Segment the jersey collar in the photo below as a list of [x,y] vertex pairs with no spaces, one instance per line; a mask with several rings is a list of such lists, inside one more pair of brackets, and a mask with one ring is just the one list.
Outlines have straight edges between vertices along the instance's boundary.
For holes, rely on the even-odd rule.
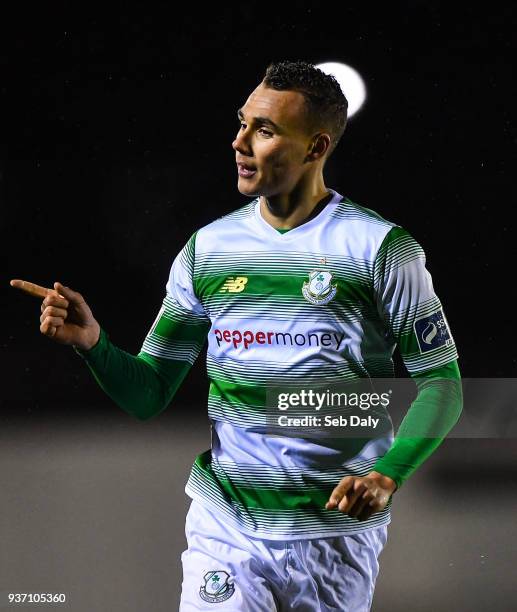
[[322,224],[329,215],[334,211],[337,204],[343,200],[343,196],[331,188],[327,188],[333,195],[325,207],[312,219],[284,233],[280,233],[263,218],[260,209],[260,197],[256,198],[254,212],[255,218],[260,228],[270,236],[284,242],[298,237],[302,234],[309,232],[314,228]]

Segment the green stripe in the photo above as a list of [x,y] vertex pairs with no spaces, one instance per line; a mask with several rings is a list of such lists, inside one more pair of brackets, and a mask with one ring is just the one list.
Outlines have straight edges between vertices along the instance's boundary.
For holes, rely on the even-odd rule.
[[150,336],[159,336],[171,342],[174,338],[174,342],[189,341],[204,343],[209,329],[210,329],[210,324],[202,320],[193,321],[190,325],[186,325],[183,321],[170,318],[165,312],[160,318]]
[[[269,295],[279,299],[283,296],[300,300],[307,304],[302,294],[304,279],[290,275],[278,275],[272,276],[264,274],[251,274],[245,270],[241,270],[236,267],[231,275],[226,274],[216,275],[198,276],[195,282],[196,293],[204,302],[209,298],[214,301],[228,302],[229,298],[233,300],[245,299],[249,296],[260,297],[262,304]],[[337,292],[334,302],[363,301],[373,304],[373,297],[371,288],[365,283],[334,276],[331,283],[337,285]],[[242,292],[232,293],[227,291],[221,292],[223,287],[229,276],[245,276],[248,280]],[[305,281],[309,280],[308,275]]]
[[[339,481],[325,486],[316,486],[306,483],[302,491],[297,492],[293,491],[293,487],[274,485],[270,487],[248,486],[238,485],[228,477],[219,469],[215,474],[210,461],[210,455],[203,453],[197,457],[195,463],[200,469],[205,477],[221,488],[225,495],[248,508],[260,508],[266,510],[278,510],[311,509],[323,508],[332,491]],[[363,469],[354,471],[354,475],[365,475],[372,469],[369,462]],[[343,477],[353,472],[343,466]]]
[[225,381],[218,380],[212,382],[209,389],[209,397],[214,398],[222,398],[236,406],[250,409],[259,408],[263,409],[266,405],[267,387],[258,387],[255,385],[245,385],[225,382]]

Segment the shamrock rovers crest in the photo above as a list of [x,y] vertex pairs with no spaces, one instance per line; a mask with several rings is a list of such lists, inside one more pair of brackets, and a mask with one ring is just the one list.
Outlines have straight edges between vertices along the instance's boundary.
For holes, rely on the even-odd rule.
[[199,594],[202,599],[211,603],[217,603],[229,599],[233,594],[235,590],[235,587],[233,583],[228,582],[229,574],[225,571],[218,570],[220,571],[211,571],[205,574],[204,578],[205,584],[200,587]]
[[316,271],[318,270],[309,272],[309,280],[304,282],[302,288],[302,294],[307,301],[313,304],[327,304],[335,297],[337,290],[337,284],[331,285],[332,275],[329,271]]

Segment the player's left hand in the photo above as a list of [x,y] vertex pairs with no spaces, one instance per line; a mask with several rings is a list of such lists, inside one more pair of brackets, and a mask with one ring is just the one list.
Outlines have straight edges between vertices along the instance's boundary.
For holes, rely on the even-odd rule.
[[372,471],[365,477],[345,476],[334,489],[324,508],[330,510],[336,508],[352,517],[356,517],[360,521],[367,520],[371,515],[384,509],[397,486],[393,479],[376,471]]

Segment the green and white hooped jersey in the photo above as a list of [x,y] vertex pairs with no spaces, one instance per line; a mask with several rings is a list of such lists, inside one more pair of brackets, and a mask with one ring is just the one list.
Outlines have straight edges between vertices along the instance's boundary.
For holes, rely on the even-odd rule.
[[393,443],[393,431],[366,442],[346,438],[334,445],[318,440],[268,435],[264,422],[267,385],[279,387],[285,384],[326,385],[364,377],[394,377],[392,356],[397,344],[410,375],[445,364],[458,357],[450,330],[430,339],[426,331],[435,320],[446,321],[426,267],[424,251],[406,230],[331,190],[334,197],[316,217],[282,235],[262,218],[258,198],[197,231],[173,261],[161,310],[141,349],[152,356],[194,363],[208,335],[207,369],[210,382],[208,409],[212,432],[212,448],[197,457],[185,489],[188,495],[220,513],[230,523],[252,536],[278,540],[337,536],[390,523],[390,505],[364,522],[324,507],[334,486],[346,475],[366,475]]

